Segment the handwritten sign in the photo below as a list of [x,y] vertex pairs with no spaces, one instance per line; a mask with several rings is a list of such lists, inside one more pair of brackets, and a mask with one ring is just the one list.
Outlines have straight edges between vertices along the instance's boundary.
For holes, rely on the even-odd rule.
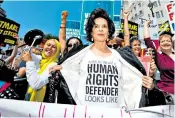
[[0,16],[0,43],[10,44],[11,45],[15,45],[16,43],[16,39],[12,37],[16,34],[18,34],[19,29],[20,25],[21,24],[16,23],[16,22],[6,18]]
[[[171,32],[175,34],[175,20],[173,20],[173,19],[175,12],[174,10],[173,12],[173,10],[175,6],[175,2],[165,5],[165,8],[167,12],[168,16],[169,24],[170,24]],[[174,17],[174,19],[175,19],[175,18]]]
[[133,112],[132,111],[128,112],[125,111],[125,107],[123,108],[110,108],[100,107],[84,106],[80,106],[61,104],[44,103],[34,102],[30,102],[13,100],[1,99],[0,102],[0,117],[6,117],[10,118],[19,117],[24,117],[29,118],[33,117],[44,118],[48,117],[63,118],[115,118],[155,118],[172,116],[173,118],[174,112],[174,107],[175,105],[171,105],[148,107],[138,109],[134,109],[137,111]]
[[[151,22],[149,26],[149,33],[152,40],[157,40],[158,38],[158,30],[157,19],[156,18],[152,18],[151,20],[150,18]],[[146,20],[147,19],[141,18],[139,18],[137,22],[138,22],[138,27],[139,39],[144,39],[144,24]]]

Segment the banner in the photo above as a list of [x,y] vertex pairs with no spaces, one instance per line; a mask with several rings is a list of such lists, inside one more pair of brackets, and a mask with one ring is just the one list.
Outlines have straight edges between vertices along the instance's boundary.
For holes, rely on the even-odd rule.
[[172,33],[175,34],[175,17],[173,21],[173,17],[175,16],[175,10],[174,12],[175,7],[174,9],[175,5],[175,2],[165,5],[165,8],[167,12],[168,16],[168,18],[171,30]]
[[19,29],[20,25],[21,24],[16,23],[16,22],[6,18],[0,16],[0,43],[3,43],[11,45],[15,45],[16,43],[16,39],[12,37],[16,34],[18,34]]
[[[150,18],[151,22],[149,26],[149,33],[152,40],[157,40],[158,38],[158,30],[157,19],[156,18],[152,18],[151,20]],[[146,21],[147,20],[143,18],[139,18],[137,22],[138,22],[138,27],[139,33],[138,31],[139,37],[139,39],[142,39],[143,41],[144,37],[144,24]]]
[[69,19],[66,23],[66,39],[70,38],[71,37],[76,37],[80,38],[80,22],[78,21],[69,21]]
[[[129,24],[128,28],[129,26],[130,37],[134,36],[138,36],[138,24],[130,21],[128,21],[128,26]],[[121,19],[121,33],[124,33],[124,21],[125,20]]]
[[27,118],[33,117],[44,118],[48,117],[63,118],[166,118],[173,117],[174,115],[174,105],[148,107],[137,109],[129,110],[125,107],[121,108],[105,108],[101,107],[83,106],[79,106],[62,104],[46,103],[33,102],[21,101],[14,100],[0,99],[0,117],[6,117],[10,118],[15,117],[29,117]]

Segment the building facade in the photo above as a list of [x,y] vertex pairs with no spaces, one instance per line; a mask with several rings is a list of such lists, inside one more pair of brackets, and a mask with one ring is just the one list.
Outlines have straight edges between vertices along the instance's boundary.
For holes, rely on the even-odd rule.
[[131,0],[127,1],[124,1],[124,7],[125,9],[129,9],[130,11],[130,13],[129,20],[137,23],[138,18],[149,19],[153,18],[152,13],[149,7],[148,6],[149,3],[151,2],[153,5],[153,14],[154,16],[157,20],[157,22],[159,26],[163,23],[168,20],[167,13],[165,7],[165,5],[171,2],[171,0],[143,0],[145,1],[137,0]]

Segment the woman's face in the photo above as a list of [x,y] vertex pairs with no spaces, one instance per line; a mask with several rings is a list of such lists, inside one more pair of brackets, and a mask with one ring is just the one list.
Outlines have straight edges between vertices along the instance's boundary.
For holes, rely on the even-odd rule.
[[75,45],[78,46],[80,45],[79,39],[78,41],[75,37],[74,39],[69,40],[67,47],[68,47],[68,53]]
[[53,40],[50,40],[46,42],[43,49],[44,53],[46,57],[50,57],[54,55],[55,54],[57,49],[56,44],[57,43]]
[[162,52],[165,52],[173,50],[172,49],[172,40],[169,38],[171,37],[165,36],[161,38],[160,41],[160,48]]
[[92,29],[92,33],[91,34],[94,41],[95,43],[95,41],[100,42],[106,42],[106,41],[108,38],[109,33],[107,20],[106,20],[103,18],[96,18],[94,21],[95,23]]
[[141,46],[140,41],[136,40],[134,40],[131,45],[132,46],[132,50],[136,56],[139,56],[141,50]]

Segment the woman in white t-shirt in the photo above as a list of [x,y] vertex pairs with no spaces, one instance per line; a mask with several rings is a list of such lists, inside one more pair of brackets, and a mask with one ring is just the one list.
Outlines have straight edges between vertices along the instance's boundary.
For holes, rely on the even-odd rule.
[[128,63],[122,58],[118,52],[112,49],[108,48],[107,43],[112,37],[115,30],[114,24],[105,10],[98,8],[93,11],[90,15],[85,28],[87,36],[87,40],[93,44],[80,51],[76,54],[72,56],[67,59],[60,65],[50,68],[50,71],[60,70],[62,76],[58,79],[60,80],[61,88],[58,89],[59,93],[58,99],[58,103],[72,104],[85,105],[91,105],[116,108],[119,107],[126,106],[129,108],[138,108],[141,96],[142,79],[148,79],[149,81],[147,84],[148,88],[152,88],[152,78],[143,76],[139,71]]

